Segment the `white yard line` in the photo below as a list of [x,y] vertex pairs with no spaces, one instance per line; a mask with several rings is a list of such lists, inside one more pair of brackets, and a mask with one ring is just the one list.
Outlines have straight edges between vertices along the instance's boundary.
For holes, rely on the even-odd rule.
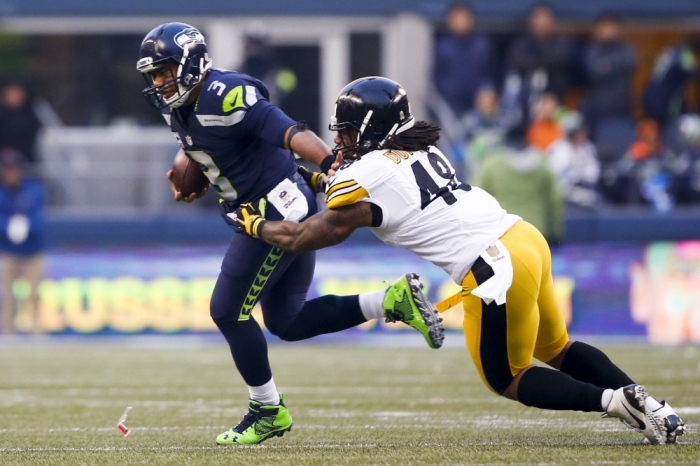
[[[420,429],[432,428],[437,429],[452,429],[460,425],[474,425],[481,428],[500,429],[510,429],[526,427],[536,427],[559,428],[565,426],[575,429],[612,430],[628,430],[622,424],[614,423],[608,420],[576,422],[573,426],[569,420],[521,420],[501,418],[497,420],[493,419],[446,419],[435,422],[425,422],[425,417],[421,417],[422,421],[414,424],[409,423],[393,424],[382,423],[374,425],[370,424],[360,424],[356,425],[344,424],[335,426],[308,424],[295,424],[294,429],[342,430],[347,429],[386,429],[390,428],[405,429],[409,428]],[[72,427],[50,428],[12,428],[0,429],[0,434],[11,434],[44,432],[49,433],[74,432],[117,432],[116,426],[111,427]],[[206,426],[153,426],[129,427],[134,432],[143,432],[181,430],[217,430],[230,428],[230,425],[208,425]]]
[[[340,444],[312,444],[282,445],[266,444],[262,445],[220,446],[175,446],[153,447],[102,447],[80,448],[73,447],[57,448],[0,448],[0,453],[31,453],[54,452],[94,452],[151,451],[155,452],[162,451],[202,451],[238,449],[285,450],[336,449],[362,449],[385,448],[412,448],[416,447],[427,448],[477,447],[512,446],[511,442],[480,442],[476,443],[466,442],[459,444],[425,442],[427,443],[402,443],[398,444],[392,443],[350,444],[346,443]],[[608,445],[628,446],[628,443],[621,442]],[[616,461],[611,464],[629,464],[623,461]],[[597,464],[609,464],[604,461],[594,463]]]
[[700,414],[700,406],[693,406],[691,407],[685,407],[675,408],[673,409],[677,412],[676,413],[684,415],[689,414]]

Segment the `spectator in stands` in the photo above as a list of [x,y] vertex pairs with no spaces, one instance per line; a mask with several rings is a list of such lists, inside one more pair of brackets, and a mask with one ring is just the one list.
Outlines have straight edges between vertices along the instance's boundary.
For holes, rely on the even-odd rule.
[[487,158],[480,169],[476,184],[494,196],[507,211],[518,215],[538,228],[550,243],[557,243],[561,238],[563,232],[564,210],[564,201],[559,191],[555,177],[547,167],[538,149],[524,146],[516,133],[512,130],[508,137],[507,148],[505,152]]
[[476,95],[474,109],[466,114],[464,120],[468,136],[472,137],[483,131],[490,130],[497,130],[501,133],[501,137],[517,123],[517,116],[513,114],[510,110],[501,105],[498,94],[494,87],[490,86],[485,86],[480,88]]
[[466,114],[464,120],[468,144],[466,161],[467,165],[467,175],[470,176],[474,174],[485,157],[499,151],[504,141],[504,135],[518,123],[519,116],[500,104],[498,94],[492,86],[484,86],[477,92],[474,109]]
[[38,133],[42,126],[39,119],[34,111],[26,89],[21,84],[13,82],[5,85],[0,92],[0,149],[7,148],[14,149],[23,156],[23,160],[30,170],[37,163],[36,143]]
[[45,246],[45,226],[43,214],[45,200],[44,189],[39,180],[24,176],[24,158],[16,149],[5,149],[0,152],[0,230],[0,254],[2,266],[2,317],[1,322],[3,334],[14,334],[14,321],[16,309],[16,301],[13,286],[17,278],[24,277],[30,284],[29,300],[32,312],[34,333],[38,333],[40,329],[38,317],[39,305],[38,287],[43,275],[43,253]]
[[631,44],[623,38],[621,26],[619,17],[613,14],[606,14],[599,17],[594,26],[593,39],[587,49],[585,59],[585,70],[590,83],[590,90],[583,100],[581,108],[588,124],[594,126],[600,118],[631,115],[631,87],[633,75],[636,64],[636,56],[635,51]]
[[551,93],[545,93],[540,96],[533,109],[533,113],[532,122],[527,131],[527,140],[529,145],[546,153],[551,144],[563,136],[563,131],[558,121],[559,102],[555,94]]
[[550,145],[547,154],[547,165],[557,179],[560,191],[569,204],[584,207],[592,207],[598,204],[599,198],[597,187],[601,170],[595,146],[588,138],[588,129],[584,123],[583,117],[577,112],[570,112],[561,120],[565,135]]
[[679,132],[685,143],[685,148],[679,156],[678,173],[676,188],[677,203],[700,203],[700,115],[690,114],[681,116],[679,120]]
[[484,35],[474,32],[474,26],[475,20],[472,8],[465,2],[452,3],[447,16],[447,23],[448,33],[437,36],[433,72],[433,78],[437,91],[449,106],[456,117],[460,117],[466,112],[473,108],[476,92],[485,85],[493,86],[492,45],[490,40]]
[[639,122],[637,128],[637,140],[632,144],[624,157],[617,165],[617,176],[616,185],[621,191],[622,200],[631,203],[649,202],[658,212],[665,212],[671,210],[674,204],[674,178],[678,172],[678,160],[675,154],[664,145],[661,137],[659,124],[653,119],[646,118]]
[[532,106],[542,92],[552,92],[563,103],[568,87],[568,70],[572,54],[572,49],[569,39],[557,33],[557,27],[555,14],[551,6],[546,4],[538,4],[532,8],[529,17],[529,32],[514,41],[509,51],[507,62],[509,68],[520,77],[520,101],[523,106],[523,114],[527,119],[531,114]]
[[684,43],[668,48],[657,58],[651,78],[645,90],[643,98],[644,107],[648,116],[654,119],[662,126],[674,121],[682,113],[684,96],[687,84],[693,79],[700,79],[700,61],[698,57],[700,53],[700,33],[696,33],[689,36]]

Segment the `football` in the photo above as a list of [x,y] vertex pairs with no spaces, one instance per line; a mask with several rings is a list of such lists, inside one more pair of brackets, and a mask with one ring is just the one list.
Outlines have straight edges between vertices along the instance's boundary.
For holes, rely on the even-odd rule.
[[184,150],[180,149],[177,153],[174,160],[172,170],[173,171],[172,180],[177,190],[180,191],[183,197],[187,197],[191,194],[201,192],[210,182],[202,172],[197,163],[187,156]]

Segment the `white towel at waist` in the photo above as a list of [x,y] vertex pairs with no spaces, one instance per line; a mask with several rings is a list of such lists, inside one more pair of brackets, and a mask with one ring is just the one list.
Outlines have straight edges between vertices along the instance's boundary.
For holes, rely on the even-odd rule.
[[506,303],[506,295],[508,290],[512,284],[513,278],[513,268],[510,255],[508,251],[499,239],[483,252],[480,256],[486,263],[492,267],[494,275],[483,283],[471,291],[472,294],[482,299],[487,305],[494,301],[499,305]]

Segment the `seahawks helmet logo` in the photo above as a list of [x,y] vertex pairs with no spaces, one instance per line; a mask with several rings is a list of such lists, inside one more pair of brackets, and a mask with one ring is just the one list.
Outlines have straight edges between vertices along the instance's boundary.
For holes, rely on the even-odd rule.
[[204,37],[197,29],[193,28],[187,28],[182,30],[182,31],[175,35],[174,40],[179,47],[184,49],[186,45],[193,44],[202,44],[206,45]]

